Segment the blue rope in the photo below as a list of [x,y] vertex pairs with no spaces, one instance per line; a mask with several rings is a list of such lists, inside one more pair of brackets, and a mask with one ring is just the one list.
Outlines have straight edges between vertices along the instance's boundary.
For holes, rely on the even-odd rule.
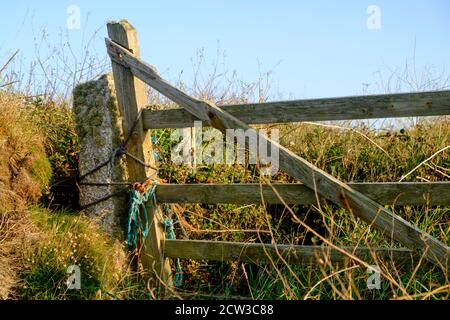
[[[154,199],[157,183],[156,179],[150,188],[142,194],[138,191],[134,189],[130,189],[129,209],[128,224],[127,239],[127,243],[131,246],[138,247],[138,242],[140,238],[144,244],[149,231],[148,219],[148,215],[145,203],[150,199]],[[143,217],[141,219],[141,212]]]
[[[140,240],[145,247],[145,239],[149,232],[148,214],[145,203],[151,200],[151,206],[157,210],[156,203],[156,193],[157,181],[155,180],[150,188],[142,194],[137,190],[133,188],[129,191],[130,195],[129,206],[128,229],[127,234],[127,243],[131,246],[137,248]],[[183,283],[183,271],[180,259],[176,259],[175,265],[176,269],[176,272],[173,279],[173,283],[175,287],[181,287]],[[176,239],[174,227],[172,219],[166,217],[164,222],[166,237],[170,240]],[[165,203],[165,208],[167,212],[170,211],[169,206]]]

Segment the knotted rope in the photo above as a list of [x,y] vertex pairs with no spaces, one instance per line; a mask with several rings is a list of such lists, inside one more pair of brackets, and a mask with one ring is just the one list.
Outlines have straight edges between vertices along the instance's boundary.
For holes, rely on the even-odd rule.
[[[149,231],[149,225],[148,214],[146,206],[149,201],[151,206],[156,214],[160,213],[156,201],[156,188],[158,183],[157,180],[152,181],[148,180],[143,184],[135,183],[130,190],[130,194],[128,220],[127,243],[139,250],[143,244],[145,247],[145,239],[148,235]],[[176,239],[173,221],[170,217],[170,208],[168,204],[164,204],[166,212],[164,223],[166,238],[170,240]],[[176,259],[175,264],[176,272],[173,279],[173,285],[176,287],[181,287],[183,282],[183,272],[180,259]]]
[[155,179],[148,188],[148,182],[142,184],[135,183],[129,191],[129,203],[128,220],[127,241],[130,246],[133,246],[139,249],[142,243],[144,243],[149,231],[148,214],[146,206],[146,203],[150,200],[152,207],[154,203],[157,182]]

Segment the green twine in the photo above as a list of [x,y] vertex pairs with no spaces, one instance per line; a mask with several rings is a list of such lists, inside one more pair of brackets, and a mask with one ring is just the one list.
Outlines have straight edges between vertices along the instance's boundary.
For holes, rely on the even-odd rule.
[[[151,200],[151,206],[157,209],[155,206],[156,202],[155,194],[157,183],[156,179],[150,188],[145,192],[141,194],[140,192],[132,188],[129,192],[130,194],[127,239],[127,243],[131,246],[137,247],[140,236],[142,241],[145,247],[145,239],[149,232],[148,215],[145,203]],[[180,259],[176,259],[176,272],[173,279],[173,283],[175,287],[181,287],[183,282],[183,272]],[[172,240],[176,239],[172,218],[167,217],[164,222],[165,230],[167,239]],[[168,212],[169,208],[166,204],[166,209]],[[140,217],[142,212],[142,218]]]
[[[148,220],[148,215],[146,207],[146,202],[150,199],[154,199],[157,183],[156,179],[153,183],[152,187],[142,194],[138,191],[134,189],[130,189],[129,209],[128,224],[127,239],[127,243],[131,246],[138,247],[138,241],[141,234],[142,242],[145,245],[145,239],[147,236],[149,231]],[[141,219],[141,211],[143,217]],[[153,201],[152,204],[153,207]]]
[[[176,272],[173,278],[173,283],[176,288],[181,287],[183,282],[183,272],[180,259],[178,258],[175,263],[176,267]],[[172,219],[171,219],[167,217],[164,222],[166,235],[167,239],[172,240],[176,239],[176,237],[175,233]]]

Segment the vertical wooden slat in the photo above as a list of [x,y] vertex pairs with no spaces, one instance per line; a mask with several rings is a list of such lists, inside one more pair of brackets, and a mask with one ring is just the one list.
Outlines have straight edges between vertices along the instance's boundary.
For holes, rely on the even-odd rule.
[[[121,113],[123,130],[126,134],[132,129],[141,109],[147,104],[147,99],[144,82],[134,77],[130,69],[112,61],[112,66],[117,96],[118,103]],[[153,275],[154,285],[160,287],[160,278],[166,284],[170,284],[171,272],[170,265],[168,259],[164,258],[161,248],[161,240],[164,240],[164,230],[163,221],[160,221],[152,208],[148,209],[150,226],[149,233],[143,251],[139,254],[143,267]],[[141,118],[131,134],[131,138],[126,146],[129,153],[153,167],[155,162],[153,157],[151,140],[148,133],[143,129],[142,118]],[[140,53],[138,42],[138,37],[136,29],[126,20],[118,22],[110,22],[107,26],[110,39],[116,43],[129,50],[139,57]],[[141,181],[147,177],[153,177],[156,171],[150,167],[144,166],[130,157],[127,157],[127,168],[130,181]],[[153,272],[159,276],[156,277]]]

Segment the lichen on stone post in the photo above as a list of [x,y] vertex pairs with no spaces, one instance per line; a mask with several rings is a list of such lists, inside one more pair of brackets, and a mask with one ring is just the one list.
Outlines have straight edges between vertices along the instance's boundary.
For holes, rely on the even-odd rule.
[[[119,109],[117,105],[113,78],[110,73],[102,76],[97,80],[80,84],[73,90],[73,111],[75,115],[77,133],[79,137],[80,152],[79,157],[79,168],[80,176],[84,175],[111,158],[114,152],[120,145],[124,138]],[[116,184],[128,181],[124,158],[119,157],[97,171],[85,177],[80,183],[80,206],[85,206],[120,190],[125,186]],[[93,218],[107,233],[123,239],[123,225],[126,214],[126,194],[121,194],[84,209],[86,216]],[[86,185],[82,183],[98,183],[111,185]]]

